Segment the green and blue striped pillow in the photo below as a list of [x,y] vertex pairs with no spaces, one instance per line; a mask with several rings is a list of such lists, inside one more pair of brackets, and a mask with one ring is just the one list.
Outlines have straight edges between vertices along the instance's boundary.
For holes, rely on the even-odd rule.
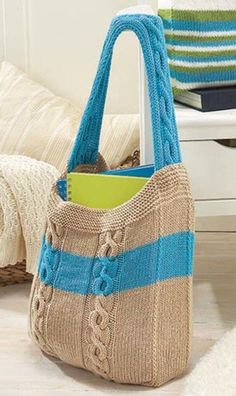
[[[165,32],[173,90],[175,94],[183,90],[188,90],[201,87],[220,86],[224,86],[236,84],[236,1],[230,1],[230,7],[232,8],[235,2],[235,9],[177,9],[177,3],[183,3],[183,0],[173,2],[173,6],[169,8],[163,8],[158,11],[163,21]],[[212,7],[212,1],[206,0],[205,8],[208,2]],[[229,5],[226,0],[223,7]],[[217,1],[218,6],[222,1]]]

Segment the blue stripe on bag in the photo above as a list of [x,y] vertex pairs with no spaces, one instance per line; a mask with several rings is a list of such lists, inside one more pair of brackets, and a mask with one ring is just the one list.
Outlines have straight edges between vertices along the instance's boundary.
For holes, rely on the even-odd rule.
[[[192,272],[193,244],[194,238],[193,232],[181,232],[161,237],[155,242],[125,252],[120,255],[113,258],[108,264],[105,276],[110,279],[112,284],[105,295],[116,292],[128,290],[135,288],[151,285],[159,281],[177,277],[190,276]],[[42,282],[64,291],[78,293],[83,295],[88,294],[101,294],[101,289],[95,287],[99,284],[101,287],[102,279],[98,279],[101,272],[101,266],[108,263],[108,256],[102,259],[90,257],[84,257],[70,253],[56,250],[49,244],[44,241],[39,266],[39,277]],[[94,278],[95,283],[89,281]],[[88,291],[88,284],[91,285]]]

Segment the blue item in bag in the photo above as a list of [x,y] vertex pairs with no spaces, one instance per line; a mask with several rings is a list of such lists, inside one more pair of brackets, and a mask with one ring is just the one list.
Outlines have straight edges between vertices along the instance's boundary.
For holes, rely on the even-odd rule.
[[150,177],[153,175],[154,171],[154,166],[153,164],[151,165],[146,165],[138,166],[131,168],[117,169],[110,170],[102,173],[105,173],[103,174],[116,175],[122,175],[136,177]]

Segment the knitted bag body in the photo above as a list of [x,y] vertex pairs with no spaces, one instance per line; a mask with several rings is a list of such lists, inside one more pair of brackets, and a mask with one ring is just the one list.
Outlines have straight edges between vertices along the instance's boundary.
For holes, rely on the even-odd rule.
[[109,210],[92,209],[70,202],[62,201],[55,186],[52,192],[49,204],[46,230],[39,259],[39,267],[32,288],[30,308],[30,324],[32,338],[43,351],[77,367],[84,368],[105,378],[119,382],[157,386],[182,373],[186,366],[190,349],[192,264],[193,242],[193,222],[194,212],[187,174],[181,162],[171,91],[162,23],[159,17],[144,15],[124,15],[115,18],[112,22],[103,48],[97,74],[68,165],[68,171],[98,172],[105,169],[105,162],[98,153],[99,138],[113,49],[117,37],[127,29],[136,34],[142,46],[148,81],[152,119],[155,166],[155,172],[140,192],[124,204]]
[[176,94],[180,91],[203,87],[235,85],[236,81],[236,0],[159,0],[159,14],[163,20],[168,51],[172,81],[172,85]]

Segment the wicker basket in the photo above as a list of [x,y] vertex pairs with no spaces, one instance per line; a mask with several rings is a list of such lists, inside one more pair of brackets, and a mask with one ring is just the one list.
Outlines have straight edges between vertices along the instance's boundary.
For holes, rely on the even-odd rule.
[[[26,272],[26,264],[27,263],[23,262],[22,263],[18,263],[15,265],[10,265],[6,267],[2,268],[0,268],[0,287],[10,285],[23,283],[32,281],[33,275],[29,273]],[[139,151],[135,151],[133,155],[128,157],[122,164],[119,168],[126,168],[133,167],[139,165],[140,160],[140,156]]]
[[0,268],[0,287],[10,285],[23,283],[32,281],[33,275],[29,273],[26,272],[26,264],[27,263],[23,262],[22,263],[18,263],[15,265],[10,265],[6,267],[2,268]]

